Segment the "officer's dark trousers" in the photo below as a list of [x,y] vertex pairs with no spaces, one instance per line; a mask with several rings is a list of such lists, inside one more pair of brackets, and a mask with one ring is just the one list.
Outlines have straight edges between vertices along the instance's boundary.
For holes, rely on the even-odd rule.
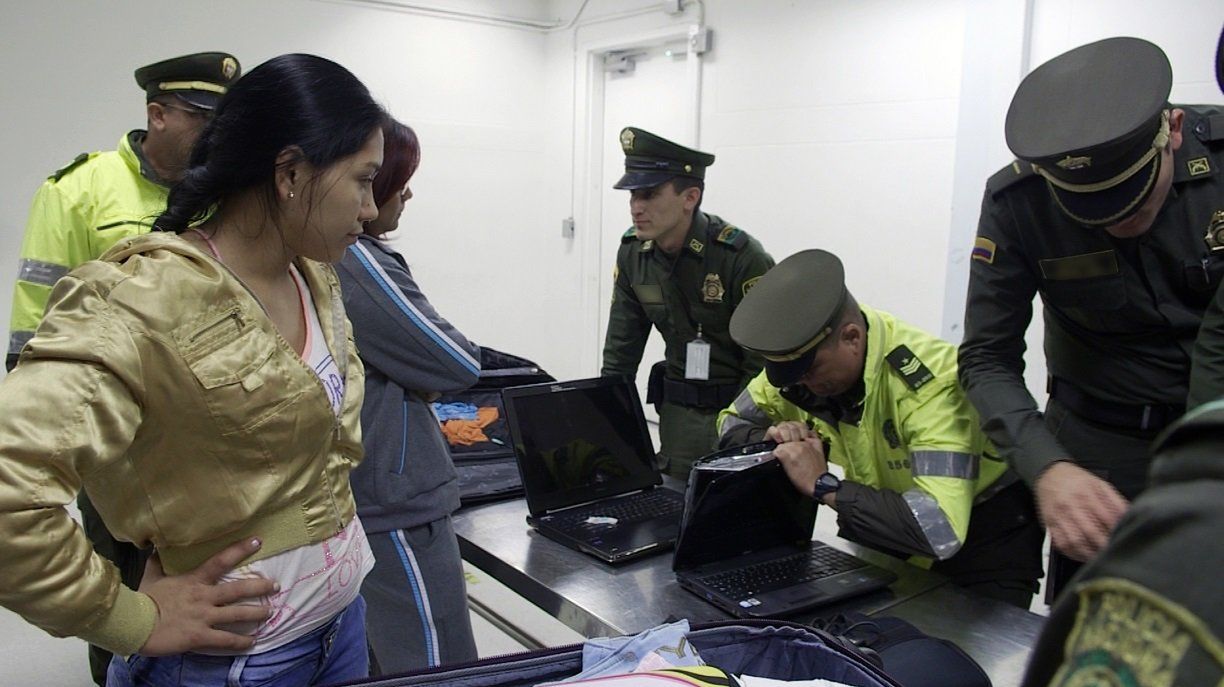
[[[96,552],[117,566],[123,583],[133,589],[138,589],[149,553],[129,543],[115,540],[83,490],[78,496],[78,506],[81,513],[83,530],[91,542]],[[88,649],[91,675],[98,687],[105,687],[107,672],[112,656],[110,652],[91,644]]]
[[973,508],[968,532],[964,545],[952,558],[932,564],[932,569],[952,578],[954,584],[971,591],[1027,610],[1033,595],[1038,591],[1042,568],[1041,554],[1044,536],[1034,505],[1033,497],[1026,485],[1018,481]]
[[660,449],[659,454],[664,472],[681,480],[687,480],[692,464],[695,460],[716,450],[718,445],[716,422],[720,409],[701,409],[665,402],[658,407],[660,418]]
[[[1146,431],[1119,429],[1096,423],[1079,416],[1052,398],[1046,409],[1045,420],[1047,427],[1061,444],[1069,451],[1076,464],[1103,478],[1111,484],[1128,500],[1133,500],[1145,489],[1151,460],[1150,447],[1160,429]],[[1046,591],[1046,602],[1052,605],[1082,564],[1052,549]]]

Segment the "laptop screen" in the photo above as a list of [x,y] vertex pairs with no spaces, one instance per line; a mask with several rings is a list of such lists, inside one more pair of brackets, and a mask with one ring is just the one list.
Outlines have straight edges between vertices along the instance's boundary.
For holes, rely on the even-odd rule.
[[661,478],[654,466],[655,455],[636,387],[628,377],[611,377],[513,387],[503,390],[503,399],[530,513],[535,516],[560,508],[661,484]]
[[771,459],[741,470],[730,472],[711,471],[700,480],[690,480],[690,488],[698,493],[690,494],[684,522],[673,560],[673,570],[685,570],[781,546],[806,547],[812,539],[817,503],[794,488],[777,459]]

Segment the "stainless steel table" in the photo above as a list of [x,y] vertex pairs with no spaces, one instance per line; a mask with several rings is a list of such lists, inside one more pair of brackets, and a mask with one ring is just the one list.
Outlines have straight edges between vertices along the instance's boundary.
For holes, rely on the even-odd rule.
[[[589,637],[636,633],[671,619],[686,618],[693,622],[724,620],[730,616],[678,586],[670,567],[671,557],[664,553],[613,567],[541,536],[526,524],[527,508],[524,499],[462,509],[453,518],[463,557],[579,633]],[[838,538],[834,518],[823,508],[817,519],[815,538],[896,572],[899,580],[887,589],[820,609],[823,617],[848,609],[870,614],[884,612],[901,617],[932,634],[953,640],[981,663],[998,687],[1018,684],[1030,648],[1042,621],[1039,616],[955,590],[944,577]]]

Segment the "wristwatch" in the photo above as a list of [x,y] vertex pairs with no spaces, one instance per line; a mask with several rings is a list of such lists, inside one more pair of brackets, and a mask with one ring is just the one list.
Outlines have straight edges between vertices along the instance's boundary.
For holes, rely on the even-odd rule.
[[819,501],[826,495],[837,492],[841,485],[841,480],[835,475],[829,472],[825,472],[818,477],[815,483],[813,493],[813,498]]

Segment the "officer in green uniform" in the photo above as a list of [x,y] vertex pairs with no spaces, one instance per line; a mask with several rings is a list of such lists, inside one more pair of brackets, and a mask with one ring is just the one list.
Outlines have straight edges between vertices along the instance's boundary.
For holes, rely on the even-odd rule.
[[[1203,240],[1214,214],[1224,209],[1224,111],[1217,107],[1168,104],[1172,75],[1167,57],[1157,46],[1136,38],[1111,38],[1077,48],[1038,67],[1019,86],[1006,116],[1006,141],[1018,159],[988,180],[972,257],[960,366],[961,382],[981,415],[986,432],[1033,491],[1053,545],[1048,591],[1055,595],[1081,562],[1094,557],[1129,504],[1146,486],[1150,445],[1157,433],[1184,412],[1190,374],[1190,354],[1205,309],[1224,273],[1224,256]],[[1022,378],[1024,337],[1038,292],[1044,304],[1044,344],[1051,398],[1043,417]]]
[[[1125,685],[1137,687],[1191,687],[1224,685],[1224,589],[1218,574],[1224,567],[1224,462],[1224,399],[1216,399],[1189,412],[1157,441],[1148,490],[1137,498],[1110,538],[1109,544],[1094,561],[1085,566],[1073,585],[1054,607],[1032,654],[1023,687],[1102,685]],[[1224,32],[1217,48],[1217,79],[1224,92]]]
[[[979,428],[978,416],[957,383],[955,347],[878,310],[859,304],[845,287],[842,262],[823,250],[807,250],[786,258],[761,279],[731,318],[730,331],[736,343],[765,357],[765,368],[720,416],[721,444],[727,446],[768,439],[781,443],[774,451],[797,488],[836,510],[840,535],[949,575],[956,584],[1027,610],[1041,573],[1042,532],[1027,488],[1009,469]],[[844,468],[844,480],[827,471],[828,461]]]
[[632,126],[620,133],[626,171],[614,188],[629,190],[633,228],[624,234],[614,270],[614,289],[603,357],[602,376],[635,375],[652,326],[658,329],[666,345],[666,360],[653,367],[647,401],[656,404],[660,415],[661,458],[669,474],[686,479],[693,460],[716,449],[715,421],[718,413],[761,368],[761,357],[744,351],[731,340],[727,330],[731,315],[749,289],[774,263],[759,242],[740,229],[700,209],[706,168],[714,163],[713,155],[684,147]]
[[83,153],[47,179],[35,195],[26,225],[12,307],[6,369],[12,369],[21,350],[39,324],[52,287],[59,278],[81,263],[96,258],[120,239],[149,231],[152,222],[164,209],[169,187],[182,176],[190,151],[219,98],[240,75],[239,61],[227,53],[211,52],[178,57],[136,69],[136,82],[146,93],[148,130],[131,130],[120,139],[117,151]]
[[[146,93],[147,130],[134,130],[121,137],[117,150],[82,154],[47,179],[37,191],[30,211],[21,250],[18,276],[14,291],[6,369],[10,370],[18,363],[19,354],[41,320],[51,290],[58,279],[83,262],[97,258],[120,239],[149,231],[153,220],[165,209],[169,187],[183,175],[191,149],[221,96],[240,75],[240,65],[232,55],[210,51],[169,59],[135,70],[135,81]],[[99,553],[118,566],[125,584],[137,588],[146,556],[133,545],[113,539],[83,492],[79,499],[84,529]],[[97,685],[104,685],[111,654],[99,648],[90,646],[91,673]]]
[[[1193,356],[1188,403],[1189,408],[1224,397],[1224,284],[1217,290],[1215,298],[1205,313],[1199,336],[1196,341]],[[1215,250],[1224,250],[1224,203],[1213,215],[1205,239]],[[1224,91],[1224,34],[1222,34],[1217,56],[1217,77]],[[1224,116],[1210,122],[1224,131]]]

